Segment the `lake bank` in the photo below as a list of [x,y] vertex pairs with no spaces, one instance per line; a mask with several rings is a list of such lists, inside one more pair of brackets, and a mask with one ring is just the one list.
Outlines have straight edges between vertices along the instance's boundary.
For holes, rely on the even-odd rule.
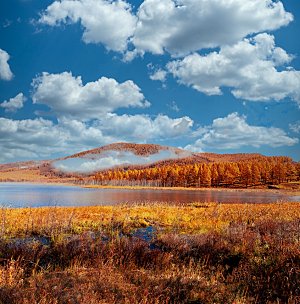
[[269,191],[267,192],[282,193],[300,195],[300,184],[299,184],[296,189],[291,189],[286,187],[276,188],[261,187],[253,188],[244,188],[210,187],[204,187],[200,188],[188,187],[163,187],[141,186],[125,186],[103,185],[78,185],[84,188],[99,189],[115,189],[138,190],[170,190],[179,191],[183,190],[188,191],[203,191],[207,190],[212,191],[222,191],[237,192],[241,191],[256,192]]
[[[58,179],[50,180],[52,179],[41,180],[35,179],[29,180],[9,179],[0,181],[0,184],[5,183],[33,184],[40,185],[48,185],[75,186],[84,188],[99,189],[115,189],[138,190],[172,190],[176,191],[180,190],[193,191],[205,190],[218,191],[245,191],[254,192],[265,191],[277,193],[282,193],[300,195],[300,182],[294,183],[284,183],[284,185],[277,185],[268,187],[266,186],[260,186],[243,188],[223,187],[201,187],[197,188],[193,187],[164,187],[142,186],[126,186],[104,185],[80,184],[71,179],[62,180]],[[287,186],[287,184],[290,185],[292,186]],[[291,185],[295,185],[294,187]]]

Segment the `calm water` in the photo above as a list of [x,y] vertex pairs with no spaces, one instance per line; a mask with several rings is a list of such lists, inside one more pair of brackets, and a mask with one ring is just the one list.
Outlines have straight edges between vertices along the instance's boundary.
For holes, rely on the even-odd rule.
[[178,190],[174,191],[170,190],[140,190],[106,189],[90,189],[71,186],[51,185],[25,184],[15,183],[0,183],[0,205],[10,207],[27,207],[50,206],[77,206],[100,205],[108,205],[120,203],[141,202],[175,202],[179,203],[200,202],[220,202],[227,203],[231,202],[242,203],[270,203],[280,201],[295,201],[300,202],[300,196],[289,196],[284,194],[276,193],[269,191],[258,192],[244,191],[224,191],[204,190],[194,191]]

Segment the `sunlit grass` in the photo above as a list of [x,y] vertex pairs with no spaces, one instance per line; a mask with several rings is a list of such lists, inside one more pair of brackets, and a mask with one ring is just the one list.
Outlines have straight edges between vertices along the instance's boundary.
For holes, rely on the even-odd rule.
[[[232,204],[200,203],[196,202],[188,205],[153,204],[83,207],[55,207],[14,209],[2,208],[0,216],[0,303],[51,303],[143,303],[147,304],[172,303],[297,303],[300,295],[299,285],[300,275],[300,212],[299,203],[253,204]],[[135,234],[138,228],[153,227],[149,241]]]
[[136,228],[150,226],[154,226],[164,231],[171,231],[175,229],[177,233],[189,233],[194,234],[213,230],[220,231],[226,230],[230,224],[235,223],[253,225],[257,222],[272,220],[285,221],[290,221],[294,219],[300,218],[300,209],[298,203],[252,204],[231,204],[199,203],[195,202],[188,205],[171,205],[159,203],[109,206],[71,207],[59,207],[25,208],[16,209],[4,208],[1,209],[0,232],[3,237],[12,237],[23,236],[33,234],[52,234],[64,232],[81,232],[90,230],[94,231],[98,230],[100,231],[110,229],[113,227],[127,231]]

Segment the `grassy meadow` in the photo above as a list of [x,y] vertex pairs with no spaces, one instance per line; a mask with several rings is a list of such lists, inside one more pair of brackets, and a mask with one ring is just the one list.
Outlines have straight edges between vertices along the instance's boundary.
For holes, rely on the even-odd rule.
[[254,204],[218,204],[194,203],[187,205],[154,204],[148,204],[86,207],[57,207],[16,209],[0,208],[0,303],[38,303],[42,304],[69,303],[226,303],[300,303],[300,212],[299,203]]

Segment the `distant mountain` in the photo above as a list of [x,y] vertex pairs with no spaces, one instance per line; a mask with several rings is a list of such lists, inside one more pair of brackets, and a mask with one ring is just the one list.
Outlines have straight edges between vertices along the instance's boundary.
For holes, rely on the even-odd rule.
[[68,173],[84,173],[86,174],[105,169],[109,169],[115,167],[146,166],[164,161],[179,160],[194,156],[192,152],[177,148],[150,144],[115,143],[94,149],[82,152],[56,160],[52,161],[53,168]]
[[185,150],[173,147],[157,145],[158,144],[145,144],[123,143],[122,142],[108,145],[91,150],[85,151],[53,161],[52,166],[57,169],[66,173],[90,173],[101,170],[116,167],[121,167],[158,166],[169,163],[170,164],[186,164],[216,162],[248,160],[264,156],[257,154],[225,154],[203,153],[195,153]]
[[96,155],[102,154],[108,151],[124,151],[131,152],[136,155],[147,156],[159,153],[161,151],[171,151],[179,155],[189,153],[188,151],[182,149],[154,144],[139,144],[131,143],[122,142],[118,143],[114,143],[93,149],[74,154],[70,156],[65,157],[64,159],[72,158],[83,157],[91,158]]
[[15,181],[43,181],[46,179],[69,179],[80,176],[92,175],[93,173],[114,168],[134,168],[157,167],[175,164],[180,165],[184,165],[204,163],[248,161],[267,158],[268,157],[258,154],[226,154],[204,153],[196,153],[173,147],[164,146],[153,144],[143,144],[125,143],[121,142],[112,144],[53,160],[35,161],[18,162],[0,165],[0,181],[8,180]]

